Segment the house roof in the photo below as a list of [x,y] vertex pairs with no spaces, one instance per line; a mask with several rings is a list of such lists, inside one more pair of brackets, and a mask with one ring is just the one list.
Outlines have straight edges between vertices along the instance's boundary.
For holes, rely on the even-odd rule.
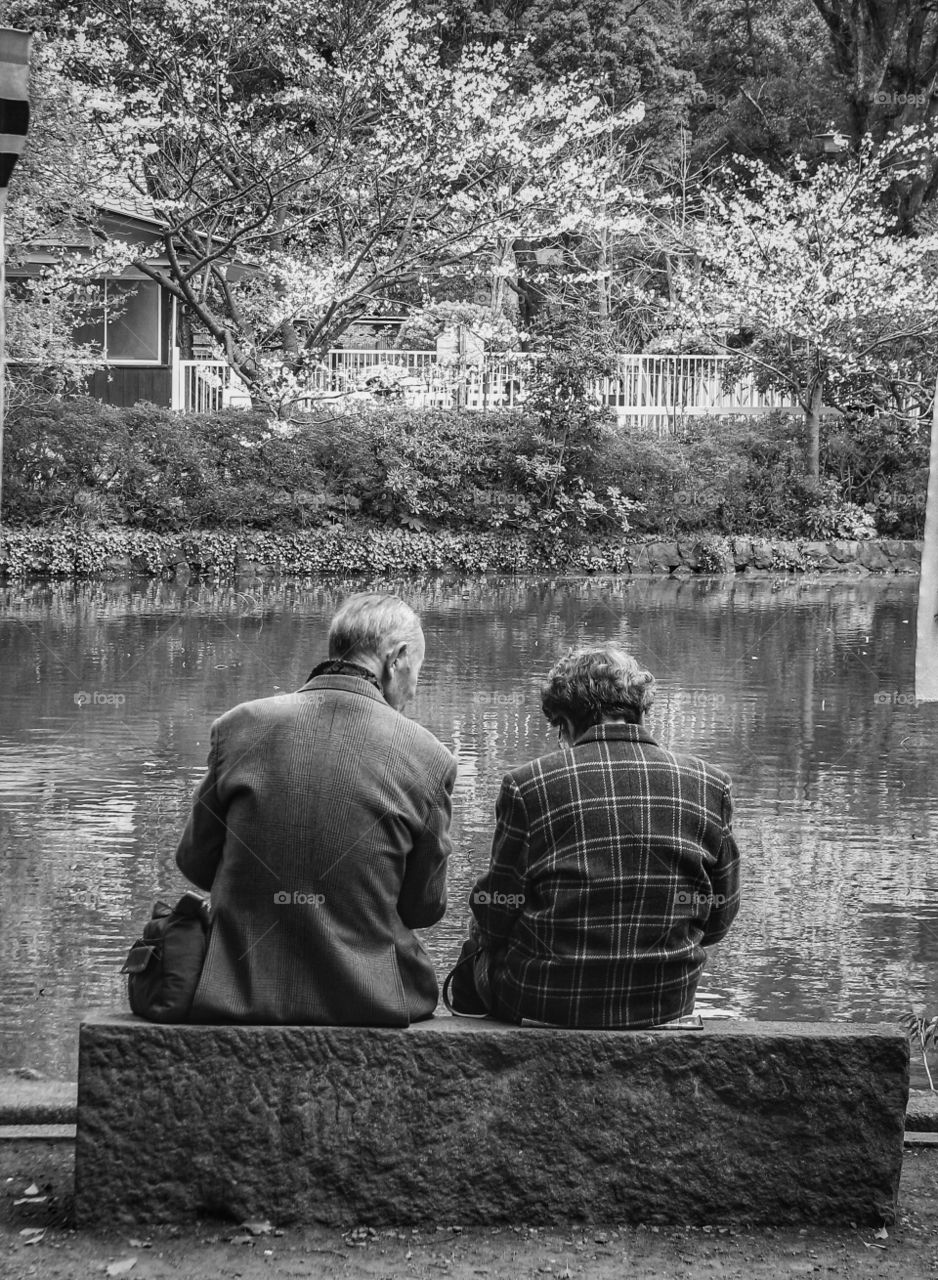
[[129,196],[122,199],[109,197],[98,202],[98,207],[102,212],[130,218],[154,226],[162,228],[167,225],[164,219],[157,216],[151,202],[142,198]]

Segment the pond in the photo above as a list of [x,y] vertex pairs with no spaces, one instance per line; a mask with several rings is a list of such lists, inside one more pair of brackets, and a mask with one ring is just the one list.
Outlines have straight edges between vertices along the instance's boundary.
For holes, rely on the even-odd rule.
[[173,897],[185,886],[174,864],[175,846],[206,759],[210,721],[237,702],[297,688],[324,653],[328,619],[345,593],[365,587],[402,592],[422,614],[429,650],[416,700],[408,709],[458,755],[449,912],[425,937],[441,973],[455,959],[466,924],[468,889],[488,860],[496,794],[504,770],[552,748],[555,739],[539,711],[538,682],[566,645],[616,638],[644,660],[660,681],[649,725],[661,745],[702,755],[730,772],[734,784],[745,903],[727,940],[713,951],[697,999],[704,1015],[777,1019],[895,1020],[913,1008],[937,1012],[938,932],[938,705],[913,705],[916,579],[742,578],[497,578],[258,583],[233,587],[143,581],[5,588],[0,599],[0,1066],[32,1066],[53,1077],[75,1078],[78,1020],[88,1008],[124,1006],[120,964],[156,897]]

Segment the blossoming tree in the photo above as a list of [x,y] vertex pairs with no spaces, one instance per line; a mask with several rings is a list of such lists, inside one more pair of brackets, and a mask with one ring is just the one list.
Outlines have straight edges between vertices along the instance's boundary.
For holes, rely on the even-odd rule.
[[738,167],[733,182],[703,191],[700,216],[686,227],[685,253],[677,270],[676,312],[684,322],[753,371],[759,384],[786,392],[804,412],[807,431],[807,473],[818,481],[821,408],[900,408],[923,387],[926,403],[934,380],[933,342],[938,330],[938,292],[935,287],[935,236],[901,236],[886,210],[885,193],[898,171],[909,171],[917,164],[916,146],[901,138],[878,151],[867,142],[857,157],[823,165],[812,172],[803,161],[796,161],[787,174],[777,174],[759,162],[735,161],[749,176],[741,190]]
[[[44,44],[44,56],[62,78],[84,86],[98,172],[147,199],[165,223],[166,267],[154,267],[135,246],[125,246],[127,261],[163,285],[197,318],[257,399],[271,407],[297,396],[321,355],[375,301],[434,272],[490,269],[506,240],[575,231],[592,217],[591,194],[602,182],[605,200],[629,204],[632,194],[598,170],[589,142],[610,128],[611,118],[583,80],[571,75],[529,94],[518,91],[512,65],[519,52],[468,46],[456,62],[443,63],[433,23],[419,19],[399,0],[107,0],[98,0]],[[611,122],[626,129],[635,111]]]

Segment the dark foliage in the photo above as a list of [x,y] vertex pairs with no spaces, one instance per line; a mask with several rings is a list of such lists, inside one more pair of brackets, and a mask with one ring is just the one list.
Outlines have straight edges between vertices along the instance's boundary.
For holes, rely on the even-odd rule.
[[583,401],[574,371],[558,358],[533,389],[525,414],[481,414],[377,405],[351,415],[310,417],[299,427],[276,428],[260,414],[234,410],[213,415],[183,416],[142,404],[123,411],[89,400],[48,400],[10,414],[4,457],[3,516],[7,525],[51,525],[78,522],[89,528],[119,525],[165,533],[204,530],[379,527],[429,531],[513,533],[571,541],[616,534],[762,534],[783,537],[921,537],[927,469],[927,430],[916,431],[888,417],[841,420],[827,432],[820,488],[805,481],[800,422],[782,414],[759,419],[697,420],[684,435],[662,437],[618,427]]

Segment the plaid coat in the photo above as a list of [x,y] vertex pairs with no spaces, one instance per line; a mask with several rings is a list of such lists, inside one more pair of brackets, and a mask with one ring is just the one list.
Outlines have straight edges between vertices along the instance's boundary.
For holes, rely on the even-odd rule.
[[212,908],[208,953],[190,1017],[193,1022],[401,1025],[432,1015],[439,996],[436,975],[424,947],[411,930],[435,924],[444,914],[455,759],[432,734],[391,707],[366,679],[352,675],[322,675],[309,680],[297,693],[240,704],[213,723],[207,775],[200,785],[175,859],[192,883],[211,892]]
[[472,890],[471,905],[484,958],[475,981],[500,1016],[574,1026],[633,1027],[656,1025],[692,1011],[696,986],[705,960],[705,948],[723,938],[738,910],[738,852],[732,832],[730,781],[722,771],[694,757],[673,754],[659,747],[644,727],[617,723],[593,727],[570,749],[557,751],[505,775],[498,801],[491,865]]

